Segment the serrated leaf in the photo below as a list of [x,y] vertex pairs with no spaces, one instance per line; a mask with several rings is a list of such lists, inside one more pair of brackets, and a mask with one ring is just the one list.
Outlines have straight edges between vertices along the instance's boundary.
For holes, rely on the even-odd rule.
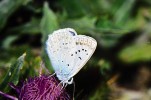
[[25,52],[23,55],[18,58],[16,62],[13,63],[10,67],[3,80],[0,85],[0,90],[2,90],[7,91],[8,89],[8,83],[11,82],[15,84],[17,84],[19,80],[19,74],[21,69],[22,69],[24,61],[24,59],[26,55]]
[[47,70],[47,72],[49,72],[45,67],[45,66],[40,56],[35,57],[34,58],[32,54],[28,53],[28,56],[26,56],[26,60],[24,66],[28,66],[26,67],[24,67],[22,71],[22,74],[27,77],[33,77],[38,76],[42,74],[45,74]]
[[119,56],[123,61],[128,62],[145,61],[147,61],[151,60],[151,51],[150,53],[151,49],[151,45],[149,44],[141,44],[139,45],[132,45],[124,49],[120,52]]

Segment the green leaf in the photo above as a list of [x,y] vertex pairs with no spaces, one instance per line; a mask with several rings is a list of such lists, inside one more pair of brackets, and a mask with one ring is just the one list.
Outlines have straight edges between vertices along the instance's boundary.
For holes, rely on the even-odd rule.
[[94,29],[95,27],[96,18],[94,17],[84,16],[84,17],[76,19],[71,19],[64,21],[61,23],[61,27],[70,27],[76,29],[77,32],[84,32],[82,33],[87,32],[91,29]]
[[10,44],[18,38],[19,37],[15,36],[9,36],[3,41],[2,46],[3,48],[7,49],[12,45]]
[[42,40],[43,45],[42,56],[44,60],[46,67],[50,70],[52,70],[52,68],[50,64],[50,61],[47,54],[46,55],[45,46],[46,39],[47,39],[49,34],[51,34],[54,30],[58,29],[59,25],[58,24],[57,18],[54,12],[50,9],[49,8],[48,4],[46,1],[43,8],[43,15],[40,26],[41,26],[41,32],[43,37]]
[[151,49],[151,45],[149,44],[142,44],[138,45],[132,45],[128,47],[123,49],[119,54],[119,57],[126,62],[130,62],[129,63],[131,62],[142,61],[147,61],[151,60],[151,51],[150,53]]
[[24,59],[26,55],[26,53],[23,54],[23,55],[18,58],[16,62],[13,63],[10,67],[3,80],[0,85],[0,90],[8,91],[8,83],[11,82],[15,84],[17,84],[19,80],[19,75],[20,71],[22,68],[24,61]]
[[0,3],[0,30],[4,27],[7,21],[7,20],[11,14],[15,12],[21,5],[26,4],[27,4],[29,0],[2,0]]
[[[136,0],[127,0],[125,1],[117,0],[117,2],[115,2],[115,7],[118,7],[116,9],[114,13],[113,11],[114,17],[114,19],[117,24],[120,24],[126,21],[125,19],[130,16],[130,12],[132,9],[134,5]],[[120,5],[117,6],[116,3]]]
[[52,33],[52,32],[58,28],[58,24],[56,15],[55,14],[49,7],[47,2],[45,2],[43,9],[43,16],[40,24],[41,28],[41,31],[43,36],[43,40],[41,41],[45,42],[45,41],[48,36],[48,34]]
[[61,0],[60,3],[60,5],[63,5],[63,10],[64,8],[67,12],[69,17],[75,17],[83,15],[85,12],[85,10],[82,4],[81,0],[72,0],[72,2],[69,1],[71,0]]
[[69,1],[71,0],[60,0],[60,5],[62,5],[63,9],[67,11],[69,19],[70,18],[74,18],[81,17],[87,15],[94,16],[94,15],[96,16],[101,14],[105,12],[109,9],[110,9],[110,4],[109,4],[110,2],[106,0],[92,0],[94,1],[90,0],[72,0],[72,2]]
[[100,41],[102,46],[106,47],[110,47],[115,46],[118,41],[118,39],[123,35],[121,34],[101,34],[101,36]]

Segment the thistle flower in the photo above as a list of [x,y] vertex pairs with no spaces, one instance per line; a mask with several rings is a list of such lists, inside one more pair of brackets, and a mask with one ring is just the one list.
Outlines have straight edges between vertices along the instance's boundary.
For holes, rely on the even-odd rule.
[[4,96],[13,100],[70,100],[70,98],[66,91],[65,90],[60,84],[59,86],[59,81],[57,80],[55,76],[51,76],[41,75],[43,76],[28,79],[27,81],[23,82],[24,83],[20,86],[16,86],[13,84],[8,84],[14,89],[15,89],[18,95],[18,98],[14,97],[4,93],[0,92],[0,94]]

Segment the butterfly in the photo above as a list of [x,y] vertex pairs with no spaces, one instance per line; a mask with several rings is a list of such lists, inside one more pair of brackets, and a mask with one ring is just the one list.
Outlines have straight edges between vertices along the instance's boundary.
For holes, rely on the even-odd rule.
[[97,44],[96,40],[93,38],[88,36],[82,35],[77,35],[76,31],[74,29],[70,28],[66,28],[64,29],[60,29],[55,31],[51,34],[48,36],[48,40],[46,42],[46,49],[47,53],[52,65],[56,75],[59,80],[64,84],[72,84],[73,80],[73,76],[79,72],[80,70],[86,63],[90,58],[94,52],[96,48]]

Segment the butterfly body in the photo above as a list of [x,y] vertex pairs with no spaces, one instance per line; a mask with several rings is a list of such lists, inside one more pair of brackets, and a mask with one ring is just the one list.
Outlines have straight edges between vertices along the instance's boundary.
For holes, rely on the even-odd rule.
[[86,63],[90,58],[94,52],[96,48],[97,44],[96,40],[88,36],[82,35],[77,35],[76,31],[70,28],[64,28],[66,29],[62,29],[55,31],[51,34],[50,34],[46,43],[46,49],[51,62],[57,76],[59,80],[63,83],[71,84],[73,80],[73,76],[79,72],[80,70]]

